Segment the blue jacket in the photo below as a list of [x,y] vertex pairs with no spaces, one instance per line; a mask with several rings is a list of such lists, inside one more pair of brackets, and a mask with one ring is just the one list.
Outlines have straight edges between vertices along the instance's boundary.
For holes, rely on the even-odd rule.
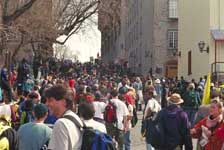
[[166,144],[164,148],[158,149],[161,150],[171,150],[175,149],[178,145],[185,145],[185,149],[187,150],[191,150],[193,149],[192,142],[190,134],[190,126],[187,115],[181,108],[176,105],[171,105],[165,108],[158,114],[164,122],[164,125],[166,137]]

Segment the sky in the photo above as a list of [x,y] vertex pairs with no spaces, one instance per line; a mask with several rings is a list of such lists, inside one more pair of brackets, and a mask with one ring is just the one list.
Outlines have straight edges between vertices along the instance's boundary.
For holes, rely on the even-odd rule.
[[73,53],[74,53],[78,55],[78,58],[80,62],[85,62],[89,61],[91,56],[93,56],[95,59],[97,56],[98,51],[100,54],[101,40],[101,34],[99,30],[97,29],[97,25],[94,24],[94,25],[89,26],[81,33],[74,35],[67,41],[65,45],[68,46],[72,54]]

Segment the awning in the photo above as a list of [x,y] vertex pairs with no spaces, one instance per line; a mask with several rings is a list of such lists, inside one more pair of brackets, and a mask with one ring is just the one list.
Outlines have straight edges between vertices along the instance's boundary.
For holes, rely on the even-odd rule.
[[214,40],[220,42],[224,42],[224,30],[216,29],[212,30],[211,29],[211,33],[212,35]]

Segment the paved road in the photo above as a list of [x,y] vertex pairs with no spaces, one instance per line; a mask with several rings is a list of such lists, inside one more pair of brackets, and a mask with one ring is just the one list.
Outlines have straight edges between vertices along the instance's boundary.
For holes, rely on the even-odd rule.
[[[142,139],[140,132],[141,126],[142,112],[138,112],[138,116],[139,120],[137,125],[131,130],[131,134],[132,146],[131,145],[132,150],[146,150],[146,145],[144,139]],[[196,140],[193,140],[194,150],[196,150]]]

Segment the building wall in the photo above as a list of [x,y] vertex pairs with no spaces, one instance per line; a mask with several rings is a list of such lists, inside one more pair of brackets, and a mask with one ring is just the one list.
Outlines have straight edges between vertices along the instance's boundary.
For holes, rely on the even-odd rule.
[[[177,59],[173,55],[174,52],[178,50],[176,49],[169,49],[168,46],[168,30],[177,30],[178,28],[178,20],[176,19],[170,19],[169,16],[169,5],[168,7],[169,0],[154,0],[154,8],[153,31],[153,57],[153,74],[155,74],[157,76],[165,76],[166,70],[166,62],[173,59]],[[159,72],[155,71],[159,69],[160,70]]]
[[[180,6],[179,10],[180,14],[179,21],[179,46],[182,56],[179,60],[178,75],[186,77],[188,79],[194,78],[197,80],[201,77],[208,74],[211,70],[211,65],[214,61],[214,56],[215,44],[213,39],[211,33],[210,29],[217,29],[222,24],[219,20],[219,13],[223,13],[218,11],[219,3],[218,5],[218,0],[188,0],[186,1],[180,1]],[[206,48],[208,45],[210,49],[209,55],[207,52],[199,53],[198,42],[203,40],[206,44]],[[192,52],[192,73],[190,76],[188,73],[188,52],[190,49]],[[221,56],[223,59],[223,55],[220,52],[221,49],[223,49],[223,45],[217,45],[219,60],[221,60]]]

